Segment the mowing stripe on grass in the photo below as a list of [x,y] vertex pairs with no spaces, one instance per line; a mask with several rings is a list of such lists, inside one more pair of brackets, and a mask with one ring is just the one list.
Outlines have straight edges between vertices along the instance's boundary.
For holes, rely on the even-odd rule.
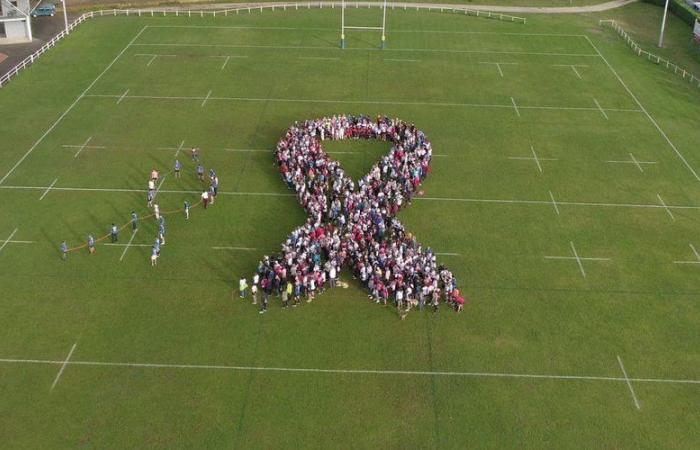
[[617,355],[617,359],[620,367],[622,371],[627,385],[631,393],[635,405],[638,410],[641,409],[637,398],[636,395],[629,378],[627,374],[622,361],[619,355]]
[[[414,197],[413,201],[438,201],[472,203],[514,204],[533,205],[552,205],[551,199],[547,200],[492,199],[433,197]],[[663,209],[665,208],[661,204],[654,204],[614,203],[564,201],[558,200],[557,205],[572,206],[616,208]],[[114,193],[118,192],[129,193],[145,193],[148,189],[118,188],[92,188],[70,187],[53,187],[52,191],[98,192]],[[237,196],[295,197],[295,193],[259,192],[219,191],[219,194]],[[0,185],[0,189],[13,190],[45,190],[47,186],[32,186]],[[700,210],[700,206],[690,205],[665,205],[669,210]],[[159,193],[180,194],[201,194],[201,191],[189,190],[160,190]]]
[[[415,106],[440,107],[462,107],[485,108],[515,109],[519,116],[519,109],[574,111],[599,111],[599,108],[585,107],[539,106],[515,105],[513,97],[511,104],[488,104],[441,102],[418,102],[363,100],[343,100],[288,98],[267,98],[245,97],[212,97],[209,92],[208,96],[167,96],[133,95],[125,97],[133,99],[157,100],[210,101],[235,101],[258,102],[339,104],[384,105]],[[640,113],[643,111],[637,109],[615,108],[606,108],[605,111]],[[91,94],[84,97],[93,98],[119,98],[121,95],[109,94]]]
[[73,353],[77,345],[77,342],[73,344],[73,345],[65,360],[63,362],[57,375],[54,380],[52,385],[49,391],[53,391],[65,369],[68,364]]
[[[394,48],[390,49],[368,48],[346,48],[341,51],[371,51],[394,52],[407,52],[418,53],[422,52],[437,53],[470,54],[497,54],[520,55],[547,56],[586,57],[592,57],[597,58],[601,56],[597,54],[565,53],[545,52],[530,52],[483,50],[449,49],[413,48]],[[242,48],[261,49],[284,50],[319,50],[340,51],[338,47],[320,46],[284,46],[262,45],[228,44],[207,44],[185,43],[138,43],[133,46],[156,46],[179,47],[199,47]]]
[[681,160],[697,181],[700,181],[700,177],[695,170],[685,158],[658,124],[626,84],[617,72],[594,44],[588,36],[584,37],[596,52],[621,84],[626,91],[639,107],[653,125]]
[[41,196],[40,195],[39,201],[43,200],[56,183],[58,179],[57,177],[51,184],[52,185],[48,186]]
[[63,119],[87,93],[117,61],[126,51],[140,36],[147,28],[145,25],[132,39],[117,55],[107,66],[88,86],[75,100],[28,150],[14,165],[0,180],[0,186],[16,169],[34,150],[45,138]]
[[638,378],[629,378],[614,376],[564,375],[551,374],[482,372],[436,371],[341,369],[301,368],[249,366],[189,364],[119,362],[73,360],[69,361],[34,359],[0,358],[0,363],[14,364],[67,365],[79,366],[173,369],[216,370],[241,371],[254,371],[339,374],[374,375],[438,376],[453,377],[542,379],[580,381],[634,382],[639,383],[672,384],[700,385],[700,380],[688,379]]

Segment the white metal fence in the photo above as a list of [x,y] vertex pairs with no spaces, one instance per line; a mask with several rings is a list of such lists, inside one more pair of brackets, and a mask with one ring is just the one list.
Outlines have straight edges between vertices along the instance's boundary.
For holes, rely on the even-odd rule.
[[[275,4],[267,4],[256,6],[244,6],[221,10],[210,9],[194,10],[186,10],[175,8],[132,9],[119,9],[92,11],[83,14],[69,25],[67,30],[63,30],[40,48],[0,77],[0,89],[5,85],[22,70],[29,66],[44,53],[55,45],[81,23],[90,18],[109,16],[151,16],[202,17],[208,16],[212,17],[245,14],[256,12],[271,11],[281,11],[307,9],[340,8],[341,2],[287,2]],[[457,6],[453,7],[445,7],[392,2],[386,4],[389,9],[396,9],[435,12],[445,12],[525,24],[527,19],[505,14],[476,10]],[[346,2],[347,7],[362,8],[383,7],[381,2]]]
[[686,69],[675,64],[657,55],[651,53],[642,49],[627,33],[615,20],[602,20],[598,22],[600,26],[607,25],[613,28],[625,41],[638,56],[643,57],[656,64],[661,65],[675,73],[691,83],[696,84],[700,89],[700,77],[693,74]]

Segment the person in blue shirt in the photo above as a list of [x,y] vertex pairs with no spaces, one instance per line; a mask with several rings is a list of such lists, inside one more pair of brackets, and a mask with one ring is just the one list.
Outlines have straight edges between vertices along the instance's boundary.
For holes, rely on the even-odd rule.
[[67,259],[68,248],[67,245],[65,241],[62,241],[61,246],[60,244],[61,256],[64,261]]
[[157,260],[159,256],[160,251],[158,249],[157,251],[155,245],[152,249],[151,258],[150,257],[151,265],[151,266],[155,266],[157,264]]
[[185,219],[188,220],[189,220],[190,206],[189,202],[186,200],[184,201],[184,205]]
[[161,247],[161,242],[159,238],[157,236],[156,238],[153,247],[153,249],[159,256]]
[[176,159],[174,166],[174,173],[176,178],[180,178],[180,172],[182,167],[180,162],[179,159]]
[[132,211],[131,214],[131,218],[132,230],[135,232],[137,230],[138,226],[138,217],[137,213],[134,212],[136,211]]
[[216,174],[213,168],[210,168],[209,171],[209,176],[210,180],[213,180],[215,178]]
[[160,241],[161,245],[165,245],[165,237],[164,239],[165,231],[165,227],[164,223],[161,223],[159,226],[158,237]]

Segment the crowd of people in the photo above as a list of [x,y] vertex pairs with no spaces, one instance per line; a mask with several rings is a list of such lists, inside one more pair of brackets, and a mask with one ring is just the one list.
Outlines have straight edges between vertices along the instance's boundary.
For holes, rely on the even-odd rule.
[[[464,302],[452,273],[446,268],[437,264],[435,255],[430,248],[423,248],[395,217],[403,205],[410,204],[420,184],[429,172],[432,149],[424,134],[413,125],[400,120],[380,117],[374,120],[365,116],[335,116],[298,123],[289,128],[277,145],[276,158],[282,176],[289,188],[296,191],[298,200],[308,214],[306,223],[293,231],[282,245],[281,253],[261,261],[253,280],[252,290],[262,292],[261,313],[266,311],[269,296],[274,293],[282,297],[282,306],[296,306],[305,298],[310,303],[319,291],[336,285],[342,267],[347,264],[355,277],[367,288],[369,297],[379,304],[394,304],[400,309],[402,318],[413,305],[422,308],[428,305],[436,312],[442,300],[459,312]],[[339,163],[329,158],[321,147],[321,140],[375,139],[391,143],[391,151],[384,156],[356,183],[347,175]],[[239,289],[244,296],[248,287],[245,279],[241,279]]]

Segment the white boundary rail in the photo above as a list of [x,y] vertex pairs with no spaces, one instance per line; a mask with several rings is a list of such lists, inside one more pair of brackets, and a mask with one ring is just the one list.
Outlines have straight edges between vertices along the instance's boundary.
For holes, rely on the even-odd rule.
[[697,83],[697,87],[700,87],[700,78],[687,70],[657,55],[651,53],[642,49],[627,33],[615,20],[600,20],[598,25],[602,26],[607,25],[613,28],[625,41],[638,56],[643,57],[656,64],[665,66],[668,69],[681,76],[684,80],[688,80],[691,83]]
[[[186,10],[171,8],[137,9],[119,9],[92,11],[85,13],[69,25],[67,30],[63,30],[40,48],[0,77],[0,89],[22,70],[29,66],[44,53],[54,46],[80,24],[90,18],[108,16],[163,16],[204,17],[205,15],[213,17],[245,13],[282,10],[317,9],[341,7],[341,2],[302,2],[271,4],[255,6],[249,6],[220,10]],[[470,9],[457,6],[453,8],[405,3],[387,2],[387,7],[391,9],[397,9],[434,12],[445,12],[525,24],[527,19],[505,14]],[[384,2],[358,2],[345,2],[347,7],[362,8],[383,7]]]

